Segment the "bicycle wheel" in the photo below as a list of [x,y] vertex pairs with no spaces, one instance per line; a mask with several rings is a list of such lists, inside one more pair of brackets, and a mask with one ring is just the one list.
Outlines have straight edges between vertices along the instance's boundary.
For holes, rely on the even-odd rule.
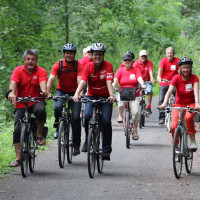
[[139,114],[139,127],[141,130],[143,123],[143,105],[141,101],[140,105]]
[[90,178],[94,178],[95,170],[96,159],[95,144],[94,130],[93,128],[89,128],[88,143],[87,150],[87,154],[88,170],[89,176]]
[[103,169],[104,160],[102,160],[102,152],[103,154],[102,149],[102,140],[103,138],[102,131],[99,131],[99,133],[97,139],[97,145],[98,143],[97,148],[97,153],[98,151],[97,160],[97,165],[98,173],[102,173]]
[[167,130],[170,134],[171,132],[171,113],[166,113],[165,123],[167,128]]
[[126,141],[126,148],[129,148],[130,146],[130,135],[129,122],[129,112],[126,112],[126,125],[125,129]]
[[193,159],[193,150],[192,152],[189,148],[189,145],[188,145],[190,141],[188,134],[187,134],[186,138],[187,136],[187,153],[188,153],[186,157],[185,158],[185,164],[186,172],[189,174],[190,173],[192,169]]
[[26,178],[28,169],[29,157],[29,143],[27,134],[27,130],[25,125],[22,125],[21,129],[20,144],[20,148],[21,164],[21,173],[24,178],[25,176]]
[[82,103],[81,110],[81,122],[83,127],[85,127],[84,122],[84,103]]
[[60,168],[63,168],[64,167],[65,157],[66,142],[66,138],[65,127],[64,121],[60,121],[59,127],[58,138],[58,152],[59,164]]
[[35,162],[35,152],[36,148],[35,135],[35,131],[36,131],[35,129],[31,129],[31,133],[29,135],[30,153],[29,156],[29,168],[30,172],[34,172]]
[[[178,180],[180,178],[182,170],[182,163],[183,157],[182,153],[183,139],[181,131],[181,129],[179,128],[175,130],[173,146],[173,167],[175,176]],[[179,141],[178,145],[177,143],[176,145],[176,141]]]
[[72,122],[68,121],[68,123],[67,127],[68,125],[67,130],[67,147],[66,145],[67,149],[67,157],[68,163],[72,163],[73,149],[73,141],[72,128],[71,123]]
[[126,131],[125,133],[126,125],[126,110],[124,110],[123,115],[123,126],[125,135],[126,137]]

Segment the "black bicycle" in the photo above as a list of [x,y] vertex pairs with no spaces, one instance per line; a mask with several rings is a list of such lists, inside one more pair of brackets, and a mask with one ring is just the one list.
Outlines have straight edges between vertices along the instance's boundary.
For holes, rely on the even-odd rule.
[[169,112],[172,110],[178,110],[179,112],[178,125],[175,129],[173,147],[173,167],[175,176],[178,180],[180,178],[182,171],[183,158],[185,158],[185,164],[186,172],[189,173],[190,173],[192,169],[193,157],[193,153],[196,150],[190,149],[189,144],[190,141],[187,128],[185,122],[184,117],[186,112],[198,112],[198,110],[194,108],[190,108],[189,106],[187,107],[166,107],[165,111],[168,112]]
[[[20,143],[20,156],[21,158],[20,163],[21,169],[21,173],[23,177],[26,177],[28,172],[28,167],[30,171],[30,172],[34,172],[35,162],[35,156],[36,158],[35,152],[38,147],[38,145],[36,141],[36,132],[37,128],[36,124],[35,117],[31,117],[31,113],[29,112],[28,111],[28,102],[35,102],[45,98],[46,97],[32,97],[28,96],[30,97],[18,97],[16,98],[16,102],[21,102],[25,104],[26,106],[26,108],[25,113],[23,119],[19,122],[21,122],[21,126]],[[13,90],[11,90],[6,93],[6,97],[8,100],[8,94]]]
[[[67,154],[67,157],[68,163],[72,163],[73,149],[73,142],[72,127],[71,123],[72,119],[71,108],[69,102],[73,98],[66,94],[63,96],[54,96],[50,98],[55,101],[62,99],[63,103],[62,104],[62,114],[59,120],[58,139],[58,151],[59,165],[62,169],[64,167],[65,159],[65,154]],[[66,103],[67,104],[67,108],[66,105]],[[67,103],[68,102],[68,105]]]
[[81,101],[81,102],[86,103],[90,103],[94,104],[92,117],[89,122],[88,134],[87,151],[87,156],[88,170],[89,176],[90,178],[94,178],[96,162],[97,164],[98,173],[102,173],[104,161],[102,159],[102,152],[103,154],[102,147],[102,141],[103,137],[102,132],[101,113],[101,108],[100,110],[101,105],[105,103],[110,101],[110,100],[105,98],[101,98],[97,100],[91,100],[86,98],[82,98]]

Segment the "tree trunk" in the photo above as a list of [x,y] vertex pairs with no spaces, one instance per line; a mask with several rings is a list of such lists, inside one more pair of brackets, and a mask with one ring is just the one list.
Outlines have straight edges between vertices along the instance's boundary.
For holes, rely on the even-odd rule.
[[64,0],[65,8],[65,23],[66,37],[66,43],[70,42],[69,41],[69,21],[68,6],[68,0]]

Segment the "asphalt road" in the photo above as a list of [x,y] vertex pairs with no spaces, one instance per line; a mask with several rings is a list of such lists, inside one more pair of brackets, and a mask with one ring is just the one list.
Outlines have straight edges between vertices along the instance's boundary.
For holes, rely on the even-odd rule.
[[[165,126],[158,126],[158,111],[156,110],[157,98],[153,99],[153,113],[146,121],[146,126],[139,130],[139,140],[135,141],[131,140],[131,145],[130,149],[126,149],[124,132],[121,125],[117,124],[117,110],[114,108],[113,117],[113,151],[111,155],[111,161],[104,162],[104,170],[102,174],[95,173],[95,179],[90,179],[88,175],[86,159],[86,154],[82,153],[78,156],[73,158],[73,164],[66,163],[64,169],[61,169],[58,164],[57,151],[57,141],[55,140],[48,145],[48,150],[42,152],[37,156],[36,161],[35,172],[31,174],[26,178],[22,178],[19,167],[8,175],[7,174],[5,179],[0,180],[0,200],[38,200],[80,200],[119,200],[117,199],[133,200],[176,199],[200,199],[200,155],[199,151],[195,152],[192,173],[187,176],[184,166],[181,178],[177,180],[174,175],[172,165],[172,154],[171,135],[167,132]],[[197,143],[200,149],[200,137],[198,132],[197,137]],[[82,133],[82,142],[84,137]]]

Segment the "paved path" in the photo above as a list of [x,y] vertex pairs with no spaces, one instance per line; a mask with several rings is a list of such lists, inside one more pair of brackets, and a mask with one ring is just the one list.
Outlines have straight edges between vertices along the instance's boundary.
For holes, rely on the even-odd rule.
[[[145,128],[139,130],[139,140],[135,141],[131,140],[131,148],[126,150],[125,143],[125,138],[122,126],[116,123],[117,113],[115,108],[113,115],[113,151],[111,155],[111,162],[105,162],[103,174],[96,174],[94,179],[90,179],[87,171],[86,154],[82,153],[73,159],[73,164],[66,164],[63,170],[59,168],[57,157],[57,145],[55,140],[48,145],[48,150],[40,153],[37,157],[36,164],[35,173],[29,174],[27,178],[22,178],[19,168],[15,170],[4,179],[0,181],[0,200],[56,200],[102,200],[117,200],[119,199],[132,200],[177,199],[175,200],[184,199],[200,199],[200,156],[199,152],[195,153],[193,169],[191,175],[187,175],[184,166],[181,179],[177,180],[173,174],[172,161],[172,154],[171,135],[167,132],[165,126],[158,126],[158,112],[155,108],[158,100],[154,98],[153,105],[153,114],[147,120]],[[200,148],[200,138],[198,135],[197,140],[198,145]],[[84,137],[82,133],[82,142]]]

